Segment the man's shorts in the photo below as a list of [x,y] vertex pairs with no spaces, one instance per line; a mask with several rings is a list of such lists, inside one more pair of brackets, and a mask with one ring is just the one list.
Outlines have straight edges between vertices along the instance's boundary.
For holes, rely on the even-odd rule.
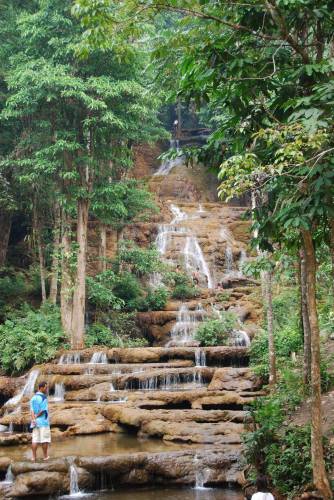
[[32,432],[32,443],[40,444],[45,443],[51,443],[51,435],[50,428],[51,427],[48,426],[44,427],[35,427]]

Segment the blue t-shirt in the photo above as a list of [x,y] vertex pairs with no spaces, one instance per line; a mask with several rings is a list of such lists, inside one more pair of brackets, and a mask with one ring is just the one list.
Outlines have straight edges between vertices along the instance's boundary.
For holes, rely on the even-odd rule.
[[39,412],[43,411],[43,414],[36,418],[36,426],[39,427],[45,427],[49,426],[48,406],[48,402],[47,398],[43,393],[39,392],[37,392],[32,398],[30,402],[30,407],[31,409],[34,413],[36,416]]

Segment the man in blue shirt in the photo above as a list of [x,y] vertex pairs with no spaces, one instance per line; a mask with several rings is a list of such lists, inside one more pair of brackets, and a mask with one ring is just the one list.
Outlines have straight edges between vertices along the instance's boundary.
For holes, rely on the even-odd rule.
[[36,457],[38,445],[41,445],[43,450],[44,460],[49,460],[48,451],[49,444],[51,441],[51,434],[50,429],[48,408],[47,391],[48,389],[47,382],[41,382],[38,386],[38,390],[32,398],[30,402],[32,437],[32,460],[36,462]]

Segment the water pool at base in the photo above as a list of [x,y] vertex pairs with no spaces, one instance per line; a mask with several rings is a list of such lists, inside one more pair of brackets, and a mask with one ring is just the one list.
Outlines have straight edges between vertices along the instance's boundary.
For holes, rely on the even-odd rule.
[[[103,492],[99,492],[91,495],[84,495],[80,498],[90,500],[171,500],[244,500],[243,492],[230,489],[212,488],[195,489],[187,488],[181,488],[175,489],[169,488],[167,489],[150,489]],[[68,500],[75,497],[67,496]]]
[[[52,442],[50,448],[50,459],[71,456],[102,456],[125,453],[146,452],[165,452],[190,449],[194,445],[189,445],[174,443],[167,443],[158,439],[139,439],[134,435],[108,433],[104,434],[70,437],[65,439]],[[30,460],[31,456],[31,449],[30,445],[21,445],[17,446],[0,447],[0,458],[4,456],[16,461]],[[42,452],[39,448],[38,453],[38,458],[42,457]]]

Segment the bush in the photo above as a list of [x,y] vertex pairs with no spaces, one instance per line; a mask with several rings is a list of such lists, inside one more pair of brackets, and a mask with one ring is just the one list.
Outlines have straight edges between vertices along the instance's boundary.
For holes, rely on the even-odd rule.
[[143,295],[143,291],[138,279],[129,272],[123,272],[122,274],[118,275],[113,289],[114,294],[120,299],[124,302],[126,310],[133,310],[137,309],[139,303]]
[[154,311],[159,310],[163,310],[166,306],[169,296],[168,290],[164,287],[160,287],[153,290],[149,290],[148,294],[139,307],[139,310],[143,311],[147,311],[151,310]]
[[200,295],[198,288],[192,285],[184,284],[179,284],[175,286],[175,287],[172,294],[172,298],[181,300],[190,299],[197,297]]
[[7,373],[20,372],[30,367],[35,363],[41,363],[53,358],[60,347],[64,348],[65,336],[61,326],[60,317],[60,313],[58,308],[47,304],[37,311],[31,309],[27,305],[20,310],[12,314],[0,327],[0,342],[1,346],[0,361],[2,367]]
[[[286,326],[277,332],[275,332],[275,340],[276,356],[278,364],[281,362],[286,363],[287,358],[289,358],[292,352],[299,352],[303,345],[303,339],[298,325],[295,319],[292,317],[291,323],[286,325]],[[256,335],[251,344],[250,354],[251,364],[257,373],[265,378],[268,377],[268,359],[269,355],[268,346],[268,333],[262,330],[258,335]]]
[[113,313],[108,321],[108,326],[101,323],[96,323],[90,326],[87,332],[85,341],[87,346],[90,347],[94,345],[102,345],[110,347],[143,347],[148,345],[147,339],[141,337],[141,333],[136,323],[136,319],[135,314],[129,313]]
[[108,310],[109,308],[116,309],[120,309],[124,305],[124,301],[120,298],[115,295],[114,290],[115,285],[117,282],[117,277],[112,270],[108,270],[98,274],[94,277],[87,277],[88,298],[93,305],[102,310]]
[[236,318],[234,314],[227,312],[223,313],[221,319],[210,319],[202,323],[197,330],[195,336],[196,340],[200,341],[201,345],[205,346],[226,345],[228,342],[229,334],[232,332],[236,325]]
[[177,285],[191,285],[191,281],[188,275],[183,272],[169,271],[168,271],[163,274],[163,282],[167,285],[174,287]]
[[158,250],[150,248],[142,248],[136,245],[133,241],[127,240],[123,240],[120,245],[117,261],[117,264],[125,263],[131,270],[135,274],[142,276],[155,272],[159,270],[161,266]]

